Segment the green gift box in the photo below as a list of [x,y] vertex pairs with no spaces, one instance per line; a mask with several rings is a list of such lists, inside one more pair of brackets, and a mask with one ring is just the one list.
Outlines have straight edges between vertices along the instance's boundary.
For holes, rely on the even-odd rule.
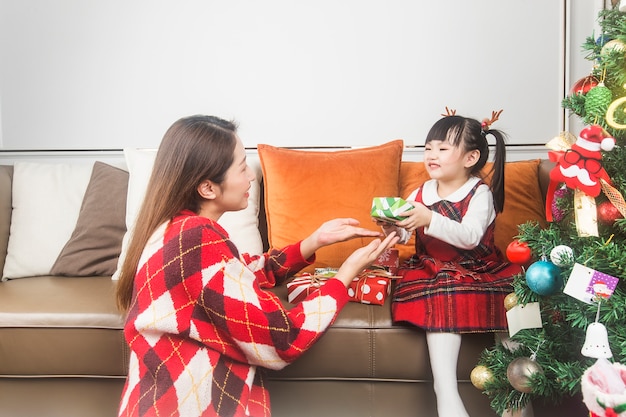
[[380,220],[393,222],[399,220],[403,220],[402,212],[403,213],[413,208],[413,206],[402,198],[396,197],[375,197],[372,202],[371,216]]

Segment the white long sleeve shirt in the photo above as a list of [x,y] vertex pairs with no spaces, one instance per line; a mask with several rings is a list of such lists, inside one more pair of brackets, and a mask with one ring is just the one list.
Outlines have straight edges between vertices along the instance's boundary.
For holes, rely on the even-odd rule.
[[[479,244],[487,228],[494,220],[496,215],[493,203],[493,196],[487,184],[482,184],[477,189],[471,200],[467,212],[460,223],[434,211],[429,226],[424,227],[424,233],[461,249],[472,249]],[[437,202],[444,200],[451,202],[457,202],[465,198],[480,179],[472,176],[466,183],[457,190],[443,199],[437,193],[437,180],[431,179],[423,184],[422,199],[425,205],[429,206]],[[401,242],[406,243],[412,234],[404,229],[396,227]],[[419,187],[408,196],[407,201],[414,202],[418,193]]]

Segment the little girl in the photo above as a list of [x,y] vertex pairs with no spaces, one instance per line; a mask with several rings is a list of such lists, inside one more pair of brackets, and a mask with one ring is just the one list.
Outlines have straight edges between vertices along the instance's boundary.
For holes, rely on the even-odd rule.
[[[400,279],[393,295],[392,314],[395,322],[408,323],[424,329],[426,333],[439,417],[468,417],[457,387],[456,371],[462,333],[503,331],[507,329],[504,305],[504,297],[512,291],[512,277],[521,272],[520,267],[505,261],[494,243],[494,231],[496,214],[502,211],[504,200],[504,173],[505,151],[504,134],[489,127],[498,117],[501,111],[493,113],[492,118],[481,123],[474,119],[458,116],[454,112],[434,123],[425,140],[424,163],[430,179],[406,198],[415,207],[405,213],[406,218],[391,225],[378,222],[387,234],[394,230],[400,233],[404,242],[416,231],[416,252],[399,271]],[[480,172],[488,159],[489,149],[487,141],[488,134],[496,139],[495,156],[490,187],[481,179]]]

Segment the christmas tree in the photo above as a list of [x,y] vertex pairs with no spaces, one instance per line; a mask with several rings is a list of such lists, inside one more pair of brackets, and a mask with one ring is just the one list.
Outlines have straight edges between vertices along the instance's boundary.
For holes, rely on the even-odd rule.
[[[626,14],[615,7],[598,13],[601,35],[588,37],[583,46],[585,57],[591,62],[589,75],[576,82],[561,104],[574,117],[579,117],[585,126],[582,132],[564,132],[546,144],[557,171],[559,166],[576,165],[596,179],[599,184],[591,188],[584,177],[565,178],[570,174],[555,173],[547,196],[546,217],[549,221],[546,229],[532,223],[520,225],[516,240],[517,252],[525,266],[524,273],[514,279],[514,291],[505,302],[507,310],[532,307],[540,313],[540,326],[524,328],[511,337],[514,346],[499,344],[484,352],[472,374],[472,383],[490,397],[492,407],[500,416],[506,410],[523,409],[529,402],[555,404],[580,394],[582,374],[603,356],[612,362],[626,364],[626,282],[626,224],[623,197],[626,192],[626,22]],[[576,153],[579,139],[584,153],[594,146],[593,155]],[[608,347],[602,335],[603,327],[607,333]],[[600,330],[598,337],[591,330]],[[586,281],[590,286],[579,286]]]

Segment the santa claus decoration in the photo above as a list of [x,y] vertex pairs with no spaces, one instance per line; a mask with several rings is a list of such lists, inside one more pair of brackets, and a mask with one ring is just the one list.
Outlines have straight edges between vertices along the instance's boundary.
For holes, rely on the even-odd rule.
[[[563,152],[550,152],[549,157],[557,165],[550,171],[550,187],[547,195],[550,200],[558,184],[563,183],[572,190],[578,190],[592,197],[597,197],[603,188],[600,179],[610,183],[610,179],[602,164],[602,151],[611,151],[615,145],[615,140],[600,125],[592,125],[584,128],[575,142],[571,147]],[[551,200],[546,207],[546,217],[548,221],[552,221]]]

